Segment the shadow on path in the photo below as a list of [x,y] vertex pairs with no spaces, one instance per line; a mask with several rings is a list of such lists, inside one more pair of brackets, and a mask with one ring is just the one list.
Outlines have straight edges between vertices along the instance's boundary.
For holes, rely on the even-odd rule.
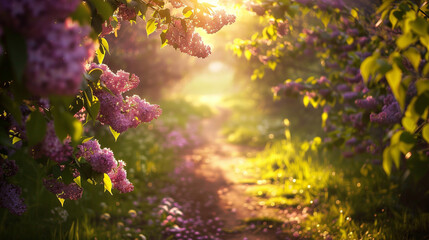
[[[183,162],[177,167],[175,172],[177,180],[175,184],[174,198],[185,207],[184,215],[197,223],[206,225],[199,229],[205,234],[210,233],[215,239],[236,240],[246,239],[251,240],[288,239],[281,231],[281,225],[288,222],[281,209],[269,208],[262,204],[258,204],[260,200],[247,194],[246,190],[249,184],[241,181],[246,176],[246,172],[238,167],[246,161],[246,157],[251,155],[261,150],[259,149],[229,144],[219,133],[222,125],[228,118],[228,112],[220,109],[220,113],[212,118],[203,120],[202,125],[203,133],[206,143],[183,154]],[[253,218],[253,223],[245,221]],[[200,239],[210,239],[208,238],[196,238]],[[276,219],[275,222],[269,219]]]

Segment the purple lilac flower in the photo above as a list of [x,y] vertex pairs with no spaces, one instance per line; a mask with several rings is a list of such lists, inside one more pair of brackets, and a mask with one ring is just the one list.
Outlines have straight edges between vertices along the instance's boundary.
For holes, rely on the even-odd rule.
[[0,21],[17,31],[28,36],[40,36],[48,32],[49,25],[55,22],[63,21],[68,15],[74,11],[81,1],[79,0],[46,0],[42,1],[26,0],[15,0],[11,1],[3,0],[0,3]]
[[124,161],[118,160],[120,161],[115,161],[116,165],[116,167],[110,172],[108,174],[113,184],[113,188],[118,189],[121,193],[125,193],[130,192],[134,190],[134,187],[132,183],[126,178],[127,176],[126,170],[124,168],[125,164],[126,165]]
[[34,147],[35,158],[45,156],[58,163],[62,163],[68,160],[72,156],[73,150],[72,146],[70,144],[70,140],[71,139],[67,138],[62,142],[59,140],[55,133],[53,122],[48,122],[47,127],[46,134],[44,139],[41,143]]
[[92,64],[90,69],[100,68],[104,71],[100,78],[102,83],[106,85],[113,94],[113,95],[103,90],[96,90],[94,93],[100,101],[100,111],[97,119],[103,124],[108,124],[117,132],[121,133],[132,127],[136,127],[143,122],[149,122],[159,117],[162,111],[158,105],[153,105],[136,95],[127,96],[125,100],[121,94],[136,87],[139,82],[139,78],[135,76],[120,70],[115,74],[109,70],[109,68],[105,65],[100,65]]
[[109,173],[117,164],[113,153],[110,149],[106,148],[101,149],[98,141],[94,140],[89,141],[84,143],[78,146],[80,151],[77,155],[78,157],[83,156],[86,160],[91,166],[94,171],[101,173]]
[[51,178],[49,179],[44,179],[43,182],[44,186],[51,192],[57,195],[57,197],[65,199],[76,200],[80,199],[82,197],[83,189],[80,187],[75,183],[68,184],[68,185],[56,179]]
[[0,206],[4,208],[6,208],[12,213],[17,215],[21,215],[25,212],[27,208],[22,198],[20,198],[21,192],[21,188],[12,184],[8,183],[5,181],[0,181]]
[[355,104],[360,108],[362,108],[368,110],[372,110],[377,109],[378,105],[378,101],[374,98],[371,96],[369,96],[364,99],[359,99],[355,100]]
[[400,122],[402,115],[400,107],[398,102],[394,99],[393,95],[390,94],[384,98],[384,105],[381,112],[379,113],[371,113],[370,116],[370,121],[375,123],[384,124],[392,124]]
[[89,32],[89,28],[80,26],[68,20],[69,21],[50,24],[46,33],[38,37],[28,39],[27,43],[28,51],[28,60],[26,74],[28,78],[26,84],[29,91],[35,95],[40,96],[45,96],[53,94],[68,95],[76,94],[81,84],[85,61],[93,56],[93,50],[94,46],[92,41],[83,40]]
[[352,100],[358,97],[358,93],[356,92],[352,92],[351,91],[343,93],[343,96],[344,100],[349,101],[347,100]]

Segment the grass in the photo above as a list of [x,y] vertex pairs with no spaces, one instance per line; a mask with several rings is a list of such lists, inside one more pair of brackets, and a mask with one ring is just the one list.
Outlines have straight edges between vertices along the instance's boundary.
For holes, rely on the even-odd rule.
[[244,167],[248,171],[254,171],[260,179],[249,186],[248,193],[261,198],[265,205],[271,207],[289,209],[302,209],[309,206],[312,210],[312,214],[308,214],[302,224],[302,235],[314,239],[321,239],[330,237],[334,239],[427,239],[429,235],[429,213],[400,202],[401,182],[390,181],[379,166],[362,166],[363,162],[343,159],[334,151],[322,151],[320,147],[320,139],[316,139],[311,142],[299,142],[291,140],[281,140],[270,143],[265,149],[254,158],[250,158]]

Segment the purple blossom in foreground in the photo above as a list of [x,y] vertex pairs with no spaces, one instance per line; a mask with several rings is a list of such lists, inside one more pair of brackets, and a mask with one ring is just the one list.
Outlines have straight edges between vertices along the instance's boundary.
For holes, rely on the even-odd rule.
[[1,179],[13,176],[18,172],[18,167],[16,164],[15,160],[12,160],[0,158],[0,179]]
[[42,1],[26,0],[15,0],[11,1],[5,0],[0,0],[0,21],[17,31],[28,36],[40,36],[48,32],[49,25],[59,20],[62,21],[74,11],[81,1],[77,0],[46,0]]
[[121,161],[122,160],[117,161],[115,160],[116,165],[112,171],[108,173],[109,176],[113,184],[113,188],[118,189],[121,193],[125,193],[130,192],[134,190],[134,186],[133,185],[127,178],[127,174],[125,168],[124,170],[125,162]]
[[82,197],[83,189],[80,187],[75,183],[68,184],[68,185],[56,179],[51,178],[49,179],[44,179],[43,182],[44,186],[51,192],[57,195],[57,197],[65,199],[76,200],[80,199]]
[[186,27],[188,26],[182,26],[182,22],[180,20],[176,20],[170,24],[167,32],[166,33],[166,39],[168,40],[168,44],[173,46],[175,49],[179,49],[181,52],[189,54],[189,55],[201,58],[205,58],[211,54],[211,46],[205,45],[200,35],[192,29]]
[[113,154],[111,150],[107,148],[101,149],[98,141],[94,140],[89,141],[84,143],[78,146],[80,152],[76,155],[84,157],[91,166],[94,171],[101,173],[109,173],[116,165],[116,161]]
[[6,208],[12,213],[17,215],[21,215],[25,212],[27,208],[22,198],[20,198],[21,192],[21,188],[18,187],[5,181],[0,181],[0,206],[4,208]]
[[153,105],[136,95],[132,96],[127,96],[125,100],[121,94],[134,88],[138,85],[139,81],[138,77],[125,72],[121,70],[115,74],[109,70],[109,68],[105,65],[100,65],[92,64],[90,69],[100,68],[104,71],[100,78],[102,83],[106,85],[113,94],[107,92],[103,90],[97,90],[93,92],[98,98],[100,102],[100,111],[97,119],[103,124],[109,125],[117,132],[121,133],[132,127],[134,128],[143,122],[149,122],[159,117],[162,111],[158,105]]
[[91,69],[98,68],[102,69],[103,73],[100,77],[101,82],[113,93],[116,95],[118,95],[128,91],[136,87],[137,87],[140,82],[140,80],[136,75],[128,73],[122,70],[118,70],[116,74],[111,71],[107,65],[103,64],[98,65],[94,63],[91,64]]
[[35,95],[40,96],[45,96],[53,94],[64,95],[72,95],[77,93],[82,81],[82,74],[85,70],[84,65],[86,59],[92,58],[94,45],[92,41],[84,39],[89,32],[89,28],[82,27],[68,19],[66,22],[53,23],[49,27],[46,33],[39,37],[28,39],[27,43],[28,51],[28,61],[26,74],[28,78],[26,84],[29,91]]
[[34,153],[36,158],[39,158],[45,156],[58,163],[62,163],[67,161],[72,156],[73,150],[72,146],[70,144],[70,139],[66,138],[62,143],[55,134],[54,126],[52,122],[48,122],[47,127],[46,134],[44,139],[41,143],[34,147]]

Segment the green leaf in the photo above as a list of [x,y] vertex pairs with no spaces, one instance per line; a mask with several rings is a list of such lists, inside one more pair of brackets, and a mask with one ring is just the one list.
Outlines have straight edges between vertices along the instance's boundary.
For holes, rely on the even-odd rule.
[[97,49],[96,52],[97,59],[99,64],[102,64],[104,59],[105,55],[104,51],[101,49],[101,45],[100,48]]
[[101,75],[103,74],[103,70],[99,68],[95,68],[90,71],[89,70],[88,76],[89,74],[89,79],[87,79],[93,82],[98,82],[96,81],[100,80]]
[[90,88],[88,88],[83,92],[84,96],[84,104],[85,108],[90,116],[92,120],[96,120],[98,116],[100,108],[100,102],[98,98],[94,95],[93,96],[92,89]]
[[79,176],[73,179],[73,181],[80,187],[82,187],[81,178],[81,176]]
[[398,148],[394,147],[390,147],[390,154],[394,163],[397,169],[398,167],[399,169],[400,163],[401,154]]
[[68,185],[68,184],[72,183],[74,179],[73,176],[73,175],[70,168],[68,167],[67,167],[62,171],[61,176],[61,177],[64,183]]
[[63,206],[65,201],[66,200],[57,196],[57,198],[61,204],[62,208]]
[[145,15],[147,11],[147,4],[142,1],[137,1],[138,5],[137,8],[139,11],[141,15],[142,19],[146,18],[145,17]]
[[428,34],[428,24],[426,19],[419,17],[418,16],[415,20],[410,22],[409,24],[411,28],[412,31],[421,36],[427,36]]
[[92,23],[91,22],[91,11],[87,3],[85,2],[81,2],[74,12],[71,14],[71,18],[76,21],[78,21],[80,25],[84,25]]
[[425,46],[427,50],[428,48],[429,50],[429,35],[424,35],[426,36],[420,36],[419,41],[420,39],[421,44]]
[[12,31],[8,31],[5,36],[5,46],[14,72],[17,81],[21,81],[26,67],[27,61],[27,48],[26,39],[21,35],[17,33]]
[[2,106],[6,109],[8,113],[12,114],[13,118],[15,119],[17,123],[20,123],[22,120],[22,113],[20,109],[20,107],[17,101],[13,101],[10,97],[5,94],[1,94],[0,100],[2,104]]
[[376,65],[377,56],[373,55],[374,56],[367,57],[362,63],[360,67],[361,74],[366,84],[367,81],[368,83],[369,76],[374,74],[376,69]]
[[308,106],[310,102],[310,98],[308,96],[304,96],[303,99],[303,103],[306,108]]
[[103,0],[89,0],[90,3],[96,8],[97,12],[102,18],[105,22],[106,21],[110,18],[109,17],[113,15],[114,10],[110,4],[107,1]]
[[350,45],[354,42],[354,38],[350,36],[348,36],[346,40],[347,44]]
[[392,25],[392,29],[395,28],[398,22],[398,18],[395,16],[395,12],[399,12],[400,11],[396,9],[396,10],[391,11],[389,17],[389,21],[390,21]]
[[426,124],[422,129],[422,135],[424,139],[428,144],[429,142],[429,124]]
[[[420,95],[427,91],[429,91],[429,79],[423,78],[422,79],[418,79],[415,84],[416,86],[418,95]],[[428,65],[429,67],[429,64]]]
[[359,17],[358,13],[358,9],[354,8],[352,10],[351,8],[351,13],[352,17],[354,17],[356,19],[360,18]]
[[160,35],[161,41],[161,45],[162,43],[161,48],[162,48],[167,45],[168,41],[166,38],[166,32],[163,31]]
[[402,132],[398,146],[399,150],[404,154],[408,153],[414,146],[416,142],[416,140],[412,134],[406,131],[405,131],[403,132]]
[[388,176],[390,176],[392,168],[392,159],[390,153],[390,147],[388,147],[384,149],[383,154],[383,160],[382,165],[384,170]]
[[419,67],[421,59],[420,50],[419,52],[416,48],[412,47],[413,48],[410,48],[402,54],[412,63],[412,64],[415,70],[417,71]]
[[30,115],[26,123],[26,129],[28,141],[30,146],[32,146],[42,141],[43,140],[46,133],[46,121],[42,113],[41,114],[38,110],[34,110]]
[[251,58],[252,54],[249,50],[245,50],[244,54],[246,59],[249,61]]
[[422,94],[418,95],[416,100],[414,103],[414,109],[416,113],[420,116],[423,116],[426,110],[429,106],[429,91],[426,92]]
[[322,17],[321,15],[321,20],[325,27],[326,28],[329,23],[331,19],[331,14],[325,13],[323,11]]
[[158,23],[156,22],[154,18],[153,18],[148,21],[147,20],[146,28],[147,36],[148,36],[156,30],[157,28]]
[[110,131],[114,137],[115,138],[115,142],[116,142],[118,137],[119,137],[120,133],[116,132],[110,125],[109,127]]
[[82,143],[88,142],[89,141],[95,137],[93,136],[85,138],[82,140]]
[[170,9],[162,9],[164,10],[160,10],[159,13],[161,17],[161,18],[165,18],[165,23],[167,24],[171,22],[171,20]]
[[106,191],[106,190],[112,195],[113,195],[111,189],[112,191],[112,183],[110,178],[108,174],[104,173],[103,182],[104,187],[104,191]]
[[100,42],[102,47],[106,50],[108,54],[110,54],[109,45],[106,39],[104,38],[100,38]]
[[396,41],[396,45],[397,43],[398,48],[403,49],[407,48],[410,44],[414,43],[417,39],[418,38],[415,38],[411,32],[407,32],[409,33],[402,34]]
[[402,118],[402,124],[406,130],[410,132],[414,132],[417,127],[417,125],[415,120],[416,119],[408,116],[406,116]]
[[404,110],[405,106],[406,91],[403,89],[401,85],[402,73],[401,69],[395,64],[394,64],[392,69],[388,72],[387,72],[385,76],[390,86],[395,97],[399,103],[401,107],[402,110]]
[[71,138],[73,144],[77,144],[79,141],[82,135],[83,131],[82,123],[71,115],[70,113],[64,110],[58,109],[58,107],[57,107],[53,109],[54,119],[54,126],[56,134],[61,141],[62,141],[69,135]]

